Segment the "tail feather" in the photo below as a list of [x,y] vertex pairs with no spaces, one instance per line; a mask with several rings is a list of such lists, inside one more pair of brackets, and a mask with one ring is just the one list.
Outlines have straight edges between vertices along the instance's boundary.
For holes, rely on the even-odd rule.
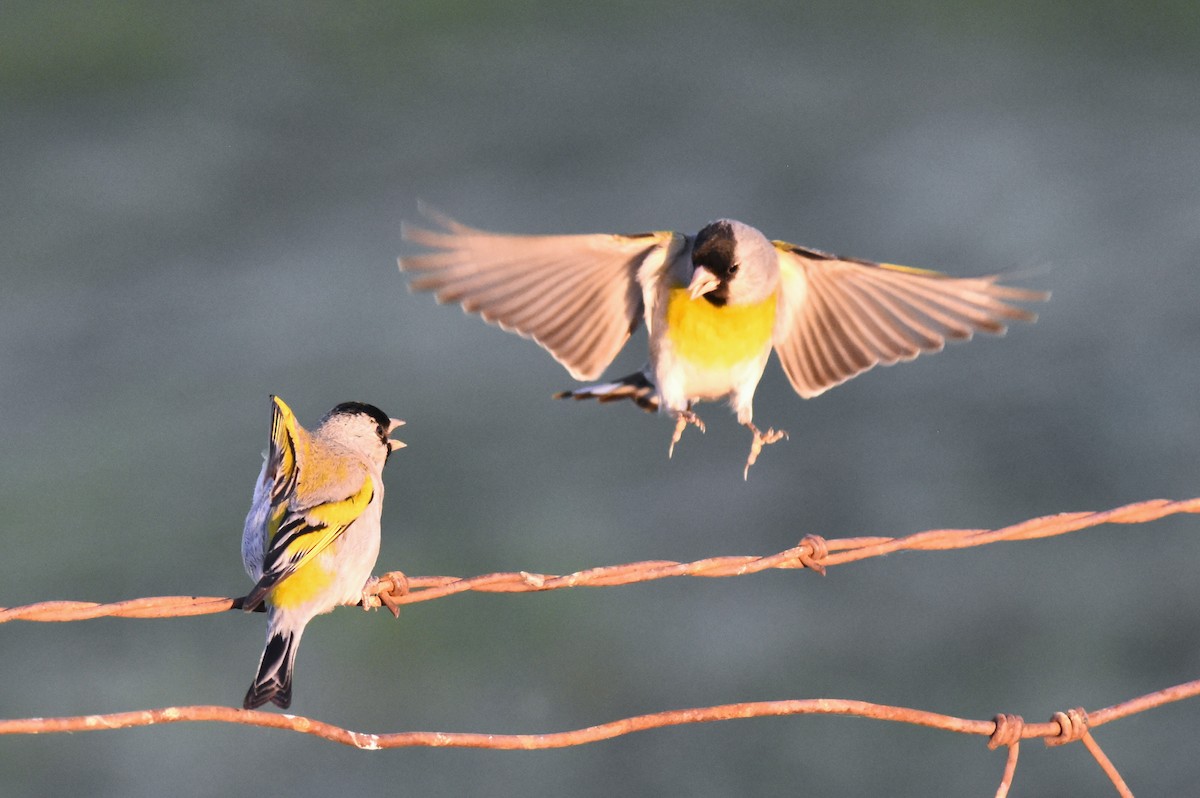
[[656,412],[659,408],[659,399],[656,386],[645,372],[639,371],[611,382],[591,385],[572,390],[559,392],[553,396],[557,399],[573,399],[577,400],[592,399],[605,403],[628,399],[648,412]]
[[269,635],[259,666],[257,674],[242,703],[245,709],[254,709],[268,702],[273,703],[283,709],[287,709],[291,704],[292,673],[300,636],[298,633],[276,631]]

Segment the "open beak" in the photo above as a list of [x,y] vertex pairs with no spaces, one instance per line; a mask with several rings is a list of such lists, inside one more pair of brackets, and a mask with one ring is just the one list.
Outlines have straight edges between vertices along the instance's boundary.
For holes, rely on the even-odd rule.
[[[405,443],[397,439],[388,438],[387,443],[389,454],[398,449],[407,447]],[[390,419],[390,423],[386,434],[390,436],[393,431],[405,424],[404,420]]]
[[704,266],[696,266],[690,283],[688,289],[691,299],[695,300],[708,293],[716,289],[720,284],[720,279]]

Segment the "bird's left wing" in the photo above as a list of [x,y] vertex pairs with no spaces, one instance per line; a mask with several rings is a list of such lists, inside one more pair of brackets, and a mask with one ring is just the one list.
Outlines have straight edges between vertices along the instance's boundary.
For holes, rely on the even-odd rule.
[[1003,335],[1008,321],[1034,321],[1037,315],[1008,303],[1015,301],[1042,301],[1050,294],[997,284],[998,275],[970,278],[952,278],[933,271],[841,258],[777,240],[781,287],[773,339],[774,347],[793,388],[803,397],[812,398],[876,365],[912,359],[922,352],[940,351],[947,340],[967,340],[977,331]]
[[341,499],[325,501],[309,507],[297,506],[294,500],[274,508],[269,525],[273,530],[263,562],[262,576],[243,602],[243,609],[252,610],[260,604],[271,589],[307,563],[335,540],[364,512],[374,496],[374,482],[364,467],[359,486],[352,494]]
[[674,240],[670,231],[629,235],[606,234],[531,236],[497,234],[471,228],[423,207],[424,214],[445,229],[438,231],[405,225],[402,236],[407,240],[439,251],[399,259],[401,270],[415,274],[410,286],[413,291],[433,291],[439,303],[455,302],[489,322],[532,339],[549,351],[577,380],[595,379],[614,358],[639,322],[643,313],[642,292],[637,280],[638,269],[651,253]]

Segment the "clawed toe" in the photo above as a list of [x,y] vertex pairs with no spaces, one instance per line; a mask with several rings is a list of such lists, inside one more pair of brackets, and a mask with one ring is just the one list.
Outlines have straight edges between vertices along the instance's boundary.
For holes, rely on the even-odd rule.
[[788,437],[787,431],[770,428],[764,433],[752,424],[747,424],[753,434],[751,448],[745,465],[743,479],[748,481],[748,473],[750,468],[756,461],[764,446],[772,444]]
[[362,607],[367,610],[381,606],[385,607],[398,619],[400,612],[400,605],[397,598],[409,592],[407,577],[400,570],[385,573],[382,577],[371,577],[364,586],[362,593]]
[[685,410],[676,413],[676,424],[670,445],[668,454],[669,458],[673,457],[673,453],[675,446],[681,438],[683,432],[689,424],[695,425],[703,434],[706,430],[704,423],[696,414],[689,410]]

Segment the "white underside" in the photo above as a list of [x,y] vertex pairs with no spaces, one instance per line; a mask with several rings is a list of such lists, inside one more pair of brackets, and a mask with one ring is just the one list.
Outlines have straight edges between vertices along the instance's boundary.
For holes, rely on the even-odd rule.
[[687,410],[692,402],[729,398],[731,407],[737,415],[739,423],[748,424],[752,419],[752,405],[754,393],[769,358],[770,346],[766,346],[761,355],[731,367],[723,368],[701,367],[686,359],[677,356],[669,342],[664,341],[659,351],[654,375],[662,406],[668,411],[677,412]]

